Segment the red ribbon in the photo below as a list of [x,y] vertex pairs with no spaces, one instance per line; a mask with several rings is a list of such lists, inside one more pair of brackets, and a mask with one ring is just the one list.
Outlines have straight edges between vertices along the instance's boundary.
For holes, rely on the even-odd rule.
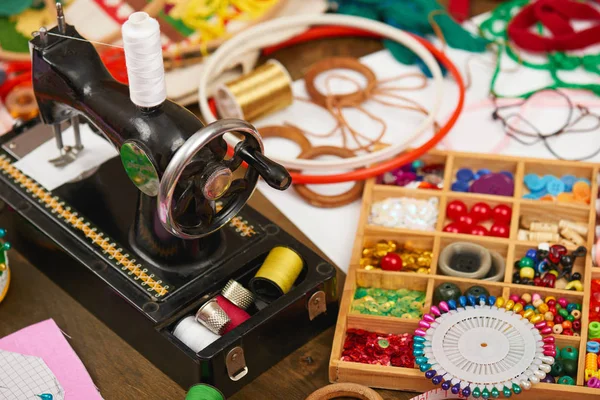
[[[521,48],[529,51],[536,52],[567,51],[581,49],[600,42],[600,12],[591,5],[577,1],[567,0],[539,0],[523,8],[519,14],[515,16],[508,26],[508,35],[513,42]],[[594,26],[580,31],[575,31],[570,22],[572,20],[599,21]],[[540,21],[551,33],[552,37],[542,36],[531,31],[531,27]]]

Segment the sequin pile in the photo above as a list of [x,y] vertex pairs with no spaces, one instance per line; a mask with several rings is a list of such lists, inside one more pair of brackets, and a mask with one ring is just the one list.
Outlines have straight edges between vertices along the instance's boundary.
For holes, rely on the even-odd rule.
[[362,314],[403,318],[412,318],[417,319],[422,317],[425,298],[425,292],[406,289],[389,290],[378,288],[368,288],[360,287],[356,289],[354,299],[352,305],[352,312]]
[[345,361],[369,364],[410,368],[414,368],[415,359],[413,353],[413,335],[407,333],[403,334],[383,334],[371,332],[363,330],[349,329],[346,335],[341,361]]
[[438,197],[432,197],[427,200],[405,197],[398,198],[389,198],[372,204],[369,217],[369,223],[375,225],[397,228],[404,228],[414,230],[433,231],[437,222],[439,201]]

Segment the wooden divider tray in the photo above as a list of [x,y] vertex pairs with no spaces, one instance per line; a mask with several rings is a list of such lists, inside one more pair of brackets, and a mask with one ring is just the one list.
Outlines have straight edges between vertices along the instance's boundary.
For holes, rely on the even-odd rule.
[[[372,387],[421,392],[438,388],[419,369],[358,363],[341,360],[347,329],[360,329],[380,333],[414,333],[421,319],[368,315],[350,312],[356,287],[379,287],[385,289],[400,289],[423,290],[426,294],[424,311],[432,305],[434,288],[442,282],[453,282],[463,290],[472,285],[484,286],[491,295],[508,298],[511,294],[539,293],[543,296],[565,297],[568,301],[582,303],[581,336],[555,335],[558,348],[569,345],[580,348],[576,386],[546,383],[538,384],[516,396],[523,399],[557,399],[574,394],[578,400],[600,396],[600,389],[584,387],[584,367],[588,327],[591,279],[600,279],[600,268],[593,267],[591,254],[596,216],[595,205],[598,192],[597,177],[600,169],[597,164],[511,157],[479,154],[434,151],[421,158],[425,163],[445,163],[443,190],[413,189],[397,186],[377,184],[374,178],[365,184],[360,217],[350,265],[342,298],[329,367],[329,377],[332,382],[354,382]],[[573,271],[581,273],[584,291],[545,288],[512,283],[514,262],[525,255],[527,249],[537,247],[538,242],[518,241],[519,220],[522,215],[541,216],[556,220],[563,218],[586,224],[589,228],[586,240],[587,256],[578,260]],[[438,274],[437,268],[439,253],[447,245],[457,241],[471,242],[496,251],[506,258],[506,269],[503,283],[452,277]],[[449,221],[445,216],[447,203],[458,198],[469,206],[481,201],[490,205],[505,204],[512,208],[509,238],[470,235],[443,232],[443,228]],[[369,224],[369,214],[373,202],[395,197],[439,198],[439,210],[435,231],[420,231],[385,227]],[[427,244],[432,251],[430,274],[384,271],[380,269],[365,270],[360,265],[363,247],[384,239],[404,243],[409,242]],[[591,204],[522,199],[529,191],[523,182],[526,175],[533,173],[541,176],[549,174],[559,177],[568,174],[591,181]],[[450,189],[459,168],[469,168],[475,171],[486,167],[494,172],[508,171],[513,174],[515,187],[513,197],[456,192]]]

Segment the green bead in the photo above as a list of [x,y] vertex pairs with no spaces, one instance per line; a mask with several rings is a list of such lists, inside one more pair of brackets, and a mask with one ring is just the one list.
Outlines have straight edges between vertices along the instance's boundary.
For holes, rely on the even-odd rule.
[[493,387],[493,388],[491,392],[491,397],[494,398],[498,398],[500,395],[500,393],[496,387]]
[[569,314],[567,310],[563,308],[559,309],[561,310],[558,310],[559,315],[566,319],[567,318]]
[[467,296],[471,295],[477,298],[482,295],[486,296],[487,298],[489,295],[489,293],[487,289],[481,286],[472,286],[467,289],[464,294],[464,296]]
[[477,398],[479,398],[481,395],[481,389],[480,391],[479,387],[475,387],[471,393],[472,397]]
[[578,358],[578,349],[572,346],[566,346],[561,350],[560,354],[563,361],[566,360],[577,360]]
[[458,301],[458,298],[462,295],[460,288],[456,285],[452,283],[448,282],[444,282],[436,287],[433,294],[433,299],[434,305],[442,301],[447,301],[451,299]]
[[528,257],[523,257],[519,262],[519,267],[521,268],[525,268],[530,267],[528,268],[533,268],[535,264],[535,262],[532,258]]
[[566,317],[566,321],[567,320],[571,322],[573,322],[575,319],[573,315],[569,315]]
[[424,364],[423,364],[419,366],[419,368],[421,372],[425,372],[429,370],[431,368],[431,364],[426,364],[428,363]]
[[563,376],[558,380],[558,384],[567,385],[575,385],[575,382],[573,378],[569,376]]
[[378,346],[384,349],[388,347],[389,347],[389,341],[385,339],[382,339],[378,340]]
[[513,383],[512,388],[513,392],[516,394],[520,394],[522,392],[522,388],[517,384]]
[[503,393],[504,397],[509,398],[512,396],[512,392],[511,391],[508,387],[504,387],[503,389]]
[[[562,361],[557,358],[551,368],[551,375],[555,376],[559,376],[563,375],[564,371],[564,367]],[[557,356],[559,353],[557,348],[557,350]]]
[[354,299],[360,299],[364,297],[368,294],[368,292],[366,288],[364,288],[360,287],[356,289]]
[[378,304],[383,304],[387,302],[388,301],[387,297],[383,295],[378,295],[380,296],[375,297],[375,302]]
[[403,297],[409,294],[411,292],[407,289],[404,288],[396,290],[396,295],[397,293],[398,297]]
[[490,396],[490,394],[487,388],[484,388],[481,394],[481,397],[484,399],[488,399]]
[[578,365],[578,360],[576,359],[563,359],[564,374],[571,377],[576,377],[577,373]]

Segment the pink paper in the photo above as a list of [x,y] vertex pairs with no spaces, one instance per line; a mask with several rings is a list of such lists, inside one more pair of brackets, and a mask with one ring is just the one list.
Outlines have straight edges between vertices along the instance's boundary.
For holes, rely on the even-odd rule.
[[20,330],[12,334],[0,339],[0,349],[23,354],[41,357],[54,374],[65,391],[65,400],[103,400],[82,362],[66,340],[60,329],[51,318]]

